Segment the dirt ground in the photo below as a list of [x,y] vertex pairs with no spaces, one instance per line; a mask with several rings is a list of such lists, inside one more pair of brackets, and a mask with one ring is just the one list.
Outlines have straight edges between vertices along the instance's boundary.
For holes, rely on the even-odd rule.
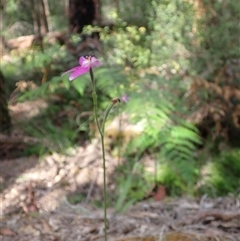
[[[35,156],[15,158],[8,154],[16,154],[16,145],[20,154],[26,143],[38,141],[33,138],[24,136],[22,132],[18,130],[11,137],[11,141],[5,136],[0,136],[0,188],[1,192],[0,197],[1,204],[0,215],[1,222],[0,237],[2,241],[99,241],[104,240],[103,233],[103,210],[95,207],[97,202],[102,207],[103,200],[102,196],[103,174],[100,143],[96,140],[83,146],[69,149],[63,154],[46,155],[39,158]],[[227,197],[211,199],[206,196],[194,200],[184,197],[174,199],[167,196],[159,189],[159,197],[154,200],[150,199],[137,203],[123,213],[118,213],[112,208],[108,208],[108,241],[216,241],[240,241],[240,197],[239,190]],[[45,103],[40,101],[15,105],[11,109],[13,120],[25,119],[37,114],[41,108],[45,108]],[[113,192],[116,188],[112,180],[120,160],[107,154],[107,185],[108,193]],[[151,168],[153,161],[147,158],[145,163]],[[69,202],[77,197],[82,199]],[[110,204],[114,208],[115,203]]]
[[[38,157],[7,159],[0,162],[1,200],[1,221],[0,236],[2,241],[97,241],[104,240],[103,233],[103,211],[93,206],[91,200],[95,199],[102,203],[102,177],[101,154],[99,143],[95,142],[71,151],[66,155],[55,154],[43,157],[39,161]],[[239,195],[229,195],[228,197],[212,199],[204,196],[196,200],[185,198],[174,199],[166,196],[164,200],[158,201],[148,200],[140,202],[134,205],[124,213],[117,213],[112,209],[108,208],[108,220],[109,226],[108,230],[109,240],[124,241],[202,241],[206,240],[213,241],[240,241],[240,200]],[[119,162],[107,154],[107,171],[109,180]],[[67,198],[76,193],[82,194],[85,198],[80,202],[74,205],[70,204]],[[116,188],[108,180],[108,192]]]

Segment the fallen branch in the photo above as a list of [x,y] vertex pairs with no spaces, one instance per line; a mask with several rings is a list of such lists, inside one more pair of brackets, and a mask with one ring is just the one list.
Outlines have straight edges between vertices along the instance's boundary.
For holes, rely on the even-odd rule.
[[15,136],[0,134],[0,143],[12,144],[25,143],[38,143],[41,141],[38,139],[33,137],[25,136]]
[[236,212],[225,211],[217,210],[205,210],[207,211],[203,211],[198,214],[197,213],[197,217],[193,219],[195,223],[196,222],[199,221],[207,217],[214,217],[216,219],[224,221],[229,221],[229,220],[237,218],[240,219],[240,211]]

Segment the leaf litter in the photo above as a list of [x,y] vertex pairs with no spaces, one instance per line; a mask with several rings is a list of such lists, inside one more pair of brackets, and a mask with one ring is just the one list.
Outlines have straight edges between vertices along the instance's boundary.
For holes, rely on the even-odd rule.
[[[92,200],[102,201],[102,171],[101,152],[99,144],[96,140],[83,147],[79,147],[66,156],[55,153],[39,160],[35,157],[29,157],[5,160],[0,163],[2,187],[1,200],[1,223],[0,236],[2,241],[90,241],[94,240],[99,241],[103,240],[103,210],[94,206]],[[108,232],[109,240],[124,241],[199,241],[240,241],[240,201],[239,196],[233,194],[226,197],[208,198],[206,195],[198,199],[182,198],[173,198],[167,197],[163,186],[160,186],[153,200],[145,200],[135,204],[129,209],[123,213],[116,213],[113,208],[108,208],[108,219],[109,227]],[[107,173],[110,178],[113,173],[120,160],[109,155],[105,156],[107,160]],[[77,192],[82,198],[77,204],[70,204],[68,196]],[[108,190],[115,189],[109,177],[108,184]]]

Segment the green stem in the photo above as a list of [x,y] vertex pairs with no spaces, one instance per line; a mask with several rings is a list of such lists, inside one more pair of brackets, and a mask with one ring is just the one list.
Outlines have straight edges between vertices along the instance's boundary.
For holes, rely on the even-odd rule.
[[103,166],[103,172],[104,188],[104,233],[105,241],[107,241],[107,230],[108,226],[107,217],[107,199],[106,201],[107,197],[106,184],[106,164],[105,155],[104,138],[104,134],[101,134],[101,142],[102,150]]
[[104,240],[107,241],[107,230],[108,226],[107,217],[107,200],[106,181],[106,167],[105,152],[104,139],[105,123],[110,112],[115,103],[113,101],[107,108],[105,112],[104,118],[101,127],[98,119],[97,110],[97,96],[96,92],[95,81],[92,69],[90,67],[90,73],[92,84],[93,91],[92,93],[94,109],[94,116],[101,139],[102,154],[103,162],[103,169],[104,193]]
[[104,118],[102,124],[101,129],[101,131],[104,135],[105,129],[105,124],[108,116],[115,103],[111,103],[107,108],[105,112]]
[[102,154],[103,160],[103,170],[104,188],[104,229],[105,241],[107,241],[107,231],[106,231],[108,226],[107,219],[107,200],[106,183],[106,166],[105,153],[104,138],[105,124],[108,116],[114,104],[113,102],[106,110],[104,118],[102,124],[101,130],[99,130],[101,137]]
[[101,128],[99,122],[97,115],[97,95],[95,91],[93,91],[92,96],[93,96],[94,110],[94,115],[97,126],[101,139],[102,154],[103,162],[103,170],[104,190],[104,240],[107,241],[107,206],[106,195],[107,197],[106,186],[106,166],[105,155],[104,138],[104,133],[103,133]]
[[90,68],[90,73],[89,71],[91,79],[92,83],[92,84],[95,88],[95,80],[92,68]]
[[92,97],[93,97],[94,113],[94,118],[97,125],[97,127],[101,137],[103,136],[103,135],[100,125],[98,118],[97,111],[97,95],[95,89],[95,87],[93,87]]

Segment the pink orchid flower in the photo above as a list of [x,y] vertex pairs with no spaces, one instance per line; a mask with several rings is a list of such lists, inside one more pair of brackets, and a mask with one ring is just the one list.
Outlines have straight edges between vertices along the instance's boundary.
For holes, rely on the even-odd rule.
[[69,80],[71,81],[79,76],[84,74],[90,71],[90,68],[95,67],[102,65],[102,64],[97,58],[90,56],[86,56],[88,57],[80,57],[79,60],[79,66],[77,66],[69,70],[62,74],[63,75],[68,74],[66,73],[71,73],[70,77],[69,75]]
[[125,103],[127,103],[129,100],[130,99],[129,96],[128,97],[125,93],[123,96],[122,94],[121,100]]

